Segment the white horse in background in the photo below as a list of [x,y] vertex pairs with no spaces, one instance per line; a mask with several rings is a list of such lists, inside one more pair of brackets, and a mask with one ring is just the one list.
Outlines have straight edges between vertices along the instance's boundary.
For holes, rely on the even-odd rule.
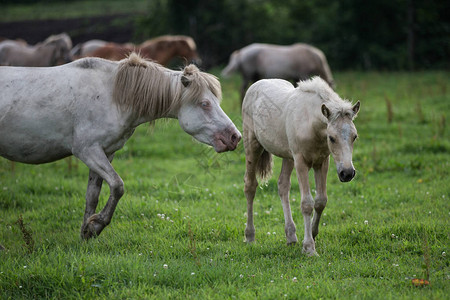
[[241,99],[243,99],[246,89],[250,83],[262,79],[276,78],[290,80],[294,82],[307,79],[315,75],[319,76],[323,79],[334,89],[334,81],[326,57],[322,51],[312,46],[301,43],[285,46],[255,43],[233,52],[231,56],[228,64],[222,72],[223,77],[229,76],[232,72],[240,72],[243,80],[241,88]]
[[[243,102],[243,140],[246,154],[245,195],[247,199],[247,212],[248,218],[245,231],[246,241],[252,243],[255,239],[255,229],[253,221],[253,202],[258,184],[256,178],[257,173],[263,180],[271,176],[272,154],[283,158],[281,172],[278,182],[278,192],[282,202],[285,221],[285,231],[288,245],[297,242],[296,229],[289,204],[290,176],[295,166],[301,193],[301,208],[304,220],[304,232],[303,249],[309,255],[316,255],[315,242],[321,215],[327,203],[326,182],[330,152],[336,164],[339,179],[344,183],[353,179],[355,172],[352,162],[353,144],[358,135],[353,122],[360,108],[359,100],[355,105],[343,100],[319,76],[312,79],[298,83],[298,87],[294,88],[290,82],[279,79],[271,79],[261,80],[252,85],[247,92]],[[314,169],[316,188],[316,196],[314,200],[310,190],[308,175],[310,168]],[[311,216],[314,209],[314,217],[311,224]]]
[[70,54],[75,58],[79,58],[91,56],[91,54],[97,50],[97,49],[102,47],[108,44],[108,42],[103,40],[95,39],[91,40],[89,40],[83,43],[80,43],[75,46],[71,49]]
[[70,38],[66,33],[55,35],[49,37],[44,41],[33,46],[26,44],[21,41],[7,40],[0,42],[0,66],[14,66],[37,67],[45,67],[54,66],[70,62],[72,59],[70,52],[72,46],[72,42]]
[[[182,71],[173,71],[143,59],[134,53],[118,63],[97,58],[86,58],[61,66],[48,68],[0,67],[0,155],[14,161],[32,164],[38,164],[50,162],[72,155],[76,156],[90,168],[86,196],[86,208],[80,236],[85,240],[98,235],[110,223],[117,204],[124,193],[123,181],[111,165],[114,153],[121,148],[131,136],[138,125],[160,118],[178,118],[181,128],[199,141],[213,146],[217,153],[235,149],[241,137],[236,127],[220,107],[221,89],[219,81],[212,75],[200,72],[195,65],[189,65]],[[100,212],[96,213],[97,204],[103,180],[109,184],[110,196],[105,206]]]

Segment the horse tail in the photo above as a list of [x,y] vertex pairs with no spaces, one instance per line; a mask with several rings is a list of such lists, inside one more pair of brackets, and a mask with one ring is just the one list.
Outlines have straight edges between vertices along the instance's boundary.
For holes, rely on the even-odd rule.
[[265,150],[264,149],[260,157],[256,166],[256,170],[258,177],[264,182],[271,178],[272,173],[272,169],[273,163],[272,158],[272,154]]
[[230,58],[228,65],[222,70],[221,75],[225,77],[226,77],[233,73],[234,72],[238,71],[240,67],[239,52],[239,50],[237,50],[233,52]]
[[324,55],[322,51],[320,56],[321,60],[322,68],[324,74],[322,75],[324,80],[328,82],[328,83],[332,89],[335,89],[336,87],[331,71],[325,55]]

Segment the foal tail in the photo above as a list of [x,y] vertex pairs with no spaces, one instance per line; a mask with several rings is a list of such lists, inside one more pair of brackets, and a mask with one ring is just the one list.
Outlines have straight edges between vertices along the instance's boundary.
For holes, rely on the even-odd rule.
[[272,158],[272,154],[265,150],[263,150],[263,152],[260,157],[256,165],[256,171],[258,176],[261,180],[261,181],[265,182],[269,180],[272,174],[272,169],[273,163]]

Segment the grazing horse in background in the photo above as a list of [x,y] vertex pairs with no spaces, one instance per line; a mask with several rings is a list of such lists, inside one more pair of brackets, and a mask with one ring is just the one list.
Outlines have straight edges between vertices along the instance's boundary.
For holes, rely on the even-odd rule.
[[85,43],[80,43],[73,47],[70,52],[72,56],[73,57],[77,59],[79,58],[91,56],[92,53],[99,48],[104,46],[109,43],[107,42],[102,40],[95,39],[84,42]]
[[70,38],[67,34],[63,33],[57,35],[53,35],[49,37],[44,41],[33,46],[27,45],[20,41],[7,40],[0,43],[0,65],[9,66],[45,67],[53,66],[63,64],[71,61],[70,50],[72,47],[72,42]]
[[[117,61],[121,60],[125,58],[130,55],[133,51],[139,53],[138,47],[131,43],[122,44],[109,42],[104,45],[99,47],[89,54],[89,53],[85,56],[92,57],[98,57],[110,60]],[[143,58],[149,58],[144,56],[143,56]]]
[[148,40],[140,45],[139,48],[141,55],[150,59],[154,60],[163,65],[167,65],[173,58],[179,57],[186,60],[188,62],[196,63],[197,65],[201,64],[201,60],[198,55],[196,43],[191,37],[178,35],[178,36],[167,35]]
[[125,58],[133,51],[138,52],[143,58],[150,59],[162,65],[167,65],[173,58],[180,57],[189,62],[199,63],[200,59],[197,53],[196,45],[193,39],[187,36],[173,36],[167,35],[148,40],[140,45],[108,43],[92,52],[89,56],[95,57],[99,57],[111,60],[119,60]]
[[326,58],[322,51],[312,46],[306,44],[298,43],[288,46],[255,43],[233,52],[231,56],[228,64],[222,72],[222,76],[228,76],[234,72],[240,72],[242,76],[243,80],[241,88],[241,99],[243,99],[247,88],[250,83],[262,79],[276,78],[290,80],[294,82],[307,79],[315,75],[319,76],[323,79],[334,89],[334,81]]
[[[122,148],[138,125],[161,118],[177,118],[182,129],[199,141],[212,146],[218,153],[236,149],[241,136],[236,127],[220,107],[221,89],[219,81],[212,75],[200,72],[195,65],[189,65],[181,71],[173,71],[151,62],[144,60],[133,52],[127,59],[117,62],[96,58],[84,58],[62,66],[47,68],[0,67],[0,155],[10,160],[32,164],[38,164],[50,162],[74,155],[89,167],[89,176],[86,195],[86,208],[80,236],[85,240],[98,235],[111,221],[115,209],[124,192],[124,183],[111,164],[115,152]],[[106,205],[100,212],[96,213],[101,188],[103,180],[109,185],[110,195]]]
[[[305,230],[303,244],[303,250],[309,255],[316,255],[315,242],[321,215],[327,203],[326,182],[330,153],[336,164],[339,179],[343,182],[348,182],[356,175],[352,162],[353,143],[358,136],[353,121],[361,107],[359,100],[355,105],[343,100],[318,76],[310,80],[299,82],[295,89],[290,82],[279,79],[267,79],[256,82],[248,90],[243,102],[243,138],[246,157],[245,194],[247,201],[247,223],[245,231],[246,241],[253,242],[255,238],[255,229],[253,221],[253,202],[258,184],[256,178],[257,173],[263,180],[270,178],[272,166],[272,154],[283,158],[281,172],[278,182],[278,192],[282,202],[285,221],[285,231],[288,245],[297,242],[296,229],[292,216],[289,200],[290,179],[293,168],[295,167],[301,192],[301,206]],[[308,174],[313,167],[316,186],[315,201],[311,195]],[[311,224],[311,216],[314,209],[314,217]]]

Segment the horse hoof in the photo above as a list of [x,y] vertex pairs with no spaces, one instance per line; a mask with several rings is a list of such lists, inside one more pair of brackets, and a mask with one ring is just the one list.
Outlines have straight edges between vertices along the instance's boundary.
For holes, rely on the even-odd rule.
[[295,245],[298,241],[297,237],[294,233],[294,235],[290,237],[286,237],[287,241],[287,243],[285,243],[289,246],[290,245]]
[[85,224],[82,225],[81,234],[81,238],[85,240],[98,236],[106,225],[100,215],[96,214],[90,217]]

